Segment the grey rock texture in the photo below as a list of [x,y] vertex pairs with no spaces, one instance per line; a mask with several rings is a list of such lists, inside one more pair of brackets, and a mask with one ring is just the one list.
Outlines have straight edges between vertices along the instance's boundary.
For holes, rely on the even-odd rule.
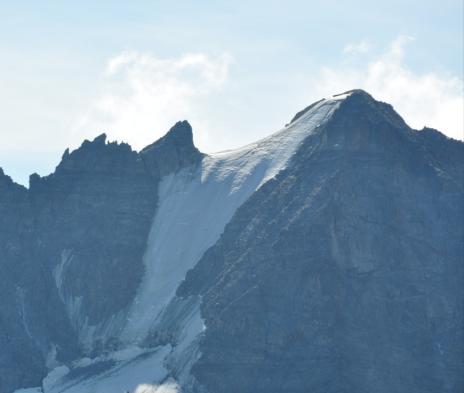
[[[28,233],[26,219],[28,215],[27,196],[27,190],[23,187],[17,185],[0,169],[0,275],[1,279],[0,294],[0,391],[5,392],[10,391],[12,387],[30,383],[35,383],[43,370],[41,357],[36,348],[31,344],[23,324],[17,294],[21,294],[16,284],[20,280],[23,263],[22,237]],[[31,370],[26,376],[25,370]]]
[[62,304],[59,300],[46,267],[36,255],[36,240],[34,234],[34,222],[27,189],[12,182],[9,177],[0,172],[0,275],[1,279],[0,292],[0,348],[0,391],[11,392],[13,387],[34,385],[38,383],[46,370],[47,357],[56,347],[58,359],[64,361],[71,359],[77,351],[76,342]]
[[81,148],[64,157],[54,174],[44,178],[31,178],[30,197],[35,217],[39,256],[49,264],[52,272],[64,257],[69,259],[69,263],[63,266],[62,279],[66,292],[61,295],[67,299],[82,298],[80,312],[87,316],[90,324],[95,324],[111,316],[131,301],[143,273],[142,256],[150,223],[156,207],[156,183],[152,181],[137,153],[126,144],[106,143],[104,134],[91,142],[85,141]]
[[462,143],[447,139],[434,131],[413,132],[389,105],[377,102],[364,92],[357,91],[344,101],[329,122],[304,142],[288,168],[256,192],[238,211],[226,228],[219,242],[206,253],[179,289],[178,295],[201,295],[206,331],[200,348],[202,356],[192,370],[199,384],[198,391],[218,392],[348,392],[460,392],[464,390],[463,298],[463,188],[464,148]]
[[[412,131],[390,105],[376,101],[364,91],[356,90],[342,100],[333,114],[305,137],[284,170],[262,185],[240,206],[226,226],[219,240],[207,250],[179,287],[176,295],[163,312],[161,321],[142,344],[152,351],[160,344],[175,348],[183,331],[194,335],[195,346],[162,360],[175,378],[184,372],[190,360],[184,393],[373,393],[461,393],[464,389],[464,144],[431,129]],[[144,277],[146,244],[155,217],[162,177],[183,170],[199,174],[193,188],[202,187],[203,154],[194,147],[191,126],[185,121],[177,123],[164,137],[137,153],[128,144],[108,143],[103,134],[72,152],[66,151],[54,174],[44,177],[32,174],[29,189],[16,184],[0,170],[0,393],[10,393],[19,388],[38,386],[51,368],[87,356],[103,359],[72,369],[66,379],[79,382],[120,366],[107,353],[124,347],[121,331]],[[167,196],[189,195],[184,183],[176,184]],[[302,122],[315,103],[297,114],[290,123]],[[188,332],[191,321],[196,321],[195,331]],[[177,358],[190,353],[188,360]],[[244,169],[231,166],[226,171]],[[174,213],[172,220],[183,220]]]
[[173,172],[176,172],[185,167],[199,162],[204,155],[193,145],[193,135],[191,125],[186,121],[182,121],[176,123],[165,136],[154,143],[144,148],[140,154],[148,169],[153,176],[158,178]]
[[[118,346],[117,332],[104,343],[97,339],[89,344],[85,343],[87,327],[103,323],[131,304],[144,271],[142,260],[150,227],[157,205],[157,188],[161,175],[194,163],[201,157],[193,143],[190,124],[183,122],[174,127],[166,136],[139,154],[126,144],[107,143],[104,133],[92,141],[85,141],[80,148],[70,153],[66,150],[60,163],[53,174],[42,178],[37,175],[31,175],[29,189],[17,185],[1,171],[0,176],[0,354],[0,392],[8,393],[19,387],[39,386],[49,367],[55,363],[72,360],[84,353],[94,355]],[[165,159],[156,161],[150,153],[154,152]]]

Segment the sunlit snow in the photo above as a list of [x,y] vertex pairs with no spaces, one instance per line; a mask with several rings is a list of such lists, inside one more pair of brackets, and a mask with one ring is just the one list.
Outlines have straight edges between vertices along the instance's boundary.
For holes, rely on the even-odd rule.
[[[197,342],[199,336],[206,328],[201,317],[198,301],[178,299],[175,295],[176,291],[186,274],[201,258],[205,251],[217,242],[225,227],[236,211],[260,186],[283,170],[304,139],[326,121],[339,105],[347,94],[320,101],[287,127],[267,138],[239,149],[205,156],[200,165],[186,168],[177,173],[165,176],[160,183],[158,209],[152,225],[144,258],[145,274],[134,301],[129,310],[114,316],[100,326],[89,326],[76,307],[76,299],[68,299],[63,287],[66,262],[73,254],[64,255],[63,262],[55,271],[55,280],[63,300],[67,303],[68,310],[74,325],[81,327],[81,344],[90,345],[98,332],[99,338],[122,331],[118,338],[128,348],[96,359],[84,358],[68,366],[62,366],[52,370],[43,382],[44,388],[43,393],[102,393],[106,392],[137,393],[172,393],[180,391],[180,386],[188,380],[190,367],[199,355]],[[143,349],[145,340],[151,331],[172,330],[171,322],[175,320],[175,343],[154,349]],[[101,369],[106,364],[108,369]]]
[[162,181],[159,194],[159,207],[152,227],[144,260],[146,265],[146,273],[139,290],[122,337],[127,342],[137,342],[143,339],[174,295],[176,290],[188,271],[198,262],[204,252],[218,240],[225,227],[237,209],[254,191],[284,168],[302,140],[329,117],[339,104],[339,99],[329,99],[318,103],[294,123],[267,138],[239,149],[206,156],[198,168],[187,168],[178,173],[166,176]]

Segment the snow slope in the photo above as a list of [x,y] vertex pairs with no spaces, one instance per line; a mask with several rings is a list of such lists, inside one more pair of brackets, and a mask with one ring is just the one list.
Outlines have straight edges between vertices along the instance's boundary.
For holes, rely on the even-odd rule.
[[[69,373],[79,374],[79,370],[88,366],[84,361],[83,365],[75,364],[71,370],[56,369],[44,382],[44,393],[91,393],[128,391],[132,393],[173,392],[186,384],[190,368],[199,355],[197,348],[198,337],[205,328],[200,313],[198,301],[187,302],[176,297],[175,292],[189,269],[193,268],[207,249],[214,245],[237,209],[263,184],[284,169],[302,141],[328,119],[346,95],[323,100],[314,105],[295,121],[269,137],[236,150],[222,152],[205,156],[199,166],[186,168],[179,172],[165,176],[160,184],[158,209],[152,225],[144,258],[146,270],[135,300],[127,314],[122,326],[120,316],[113,318],[104,329],[109,332],[121,331],[120,340],[128,347],[138,346],[143,347],[149,334],[160,330],[171,331],[175,320],[175,342],[154,351],[150,349],[144,354],[135,353],[123,362],[118,362],[105,371],[100,371],[91,378],[69,382]],[[60,272],[56,271],[56,281],[60,283]],[[177,382],[168,378],[177,377]]]
[[38,388],[30,392],[62,393],[106,393],[110,392],[157,393],[174,393],[178,391],[178,386],[168,375],[168,371],[163,364],[163,360],[172,349],[168,346],[147,350],[134,347],[95,359],[82,359],[69,367],[61,366],[55,369],[44,379],[42,389]]
[[163,179],[160,189],[158,210],[152,227],[144,260],[146,265],[146,273],[131,311],[122,337],[125,342],[141,342],[156,323],[161,313],[175,294],[177,288],[187,273],[199,260],[205,251],[217,241],[236,210],[254,191],[284,168],[300,143],[333,113],[339,104],[340,97],[319,102],[299,119],[282,130],[262,140],[239,149],[206,156],[198,168],[187,168],[178,173],[169,175]]

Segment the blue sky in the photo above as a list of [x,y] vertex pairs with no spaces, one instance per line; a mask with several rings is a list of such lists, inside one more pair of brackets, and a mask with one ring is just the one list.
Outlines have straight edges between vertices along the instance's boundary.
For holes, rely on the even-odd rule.
[[0,51],[0,104],[2,116],[0,155],[0,166],[17,181],[27,185],[28,174],[36,171],[43,175],[52,171],[66,147],[76,148],[84,138],[92,138],[104,131],[113,139],[129,141],[137,150],[163,135],[175,121],[186,118],[193,124],[196,144],[206,152],[236,147],[260,138],[278,129],[300,109],[315,100],[350,88],[363,87],[377,98],[391,102],[413,127],[433,126],[456,138],[462,138],[463,9],[461,1],[291,1],[133,1],[83,1],[78,2],[40,1],[0,2]]

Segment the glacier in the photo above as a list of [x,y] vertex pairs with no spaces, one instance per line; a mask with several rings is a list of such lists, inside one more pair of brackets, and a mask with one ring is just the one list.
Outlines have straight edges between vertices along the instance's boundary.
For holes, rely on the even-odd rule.
[[[347,95],[321,100],[295,121],[268,137],[238,149],[205,155],[199,166],[191,166],[163,177],[159,189],[159,203],[150,232],[144,257],[145,273],[141,284],[131,307],[97,327],[89,326],[86,321],[80,324],[75,320],[83,317],[79,315],[79,299],[67,299],[62,284],[62,274],[73,255],[67,250],[63,250],[62,261],[55,269],[55,280],[75,326],[80,328],[80,338],[85,348],[91,348],[95,338],[105,339],[105,335],[117,334],[125,347],[143,346],[149,334],[163,328],[166,320],[180,302],[176,297],[176,291],[186,274],[200,259],[206,250],[216,242],[237,209],[262,185],[284,169],[302,141],[324,123],[333,113]],[[74,381],[71,374],[90,367],[77,361],[68,372],[58,378],[52,376],[63,369],[52,370],[44,382],[43,393],[103,393],[116,386],[124,388],[131,393],[160,392],[166,387],[166,392],[177,391],[179,385],[175,382],[163,382],[168,375],[167,366],[174,370],[182,385],[188,384],[191,364],[199,355],[196,345],[198,338],[205,329],[197,302],[193,302],[182,313],[187,315],[176,339],[176,346],[160,347],[152,356],[144,355],[144,360],[137,360],[141,354],[120,362],[115,366],[83,382]],[[141,369],[165,370],[157,375],[151,372],[151,388],[141,389],[133,380],[143,381],[143,371],[137,371],[140,378],[128,379],[128,383],[118,386],[125,377],[133,374],[135,365]],[[102,363],[102,359],[95,359],[92,364]],[[187,351],[191,361],[184,362]],[[176,363],[185,362],[180,367]]]
[[[21,393],[175,393],[234,392],[234,385],[242,392],[306,391],[310,385],[318,392],[325,387],[338,391],[349,382],[351,391],[372,391],[372,386],[385,386],[381,391],[424,392],[423,386],[443,386],[447,393],[461,383],[458,377],[441,383],[442,371],[455,366],[461,349],[453,343],[461,337],[453,329],[461,323],[451,314],[460,304],[453,286],[459,281],[457,235],[448,235],[460,212],[456,202],[462,193],[456,180],[463,172],[458,157],[463,147],[431,129],[420,132],[410,129],[390,105],[376,101],[365,92],[354,90],[317,101],[296,114],[287,126],[265,138],[234,150],[205,154],[194,148],[190,124],[179,121],[164,137],[137,153],[125,144],[106,143],[104,134],[73,152],[66,151],[56,173],[48,179],[31,178],[33,202],[45,206],[33,216],[43,220],[41,229],[58,222],[49,239],[38,234],[39,266],[49,270],[50,294],[55,293],[57,322],[51,318],[37,328],[28,284],[14,285],[10,291],[18,309],[17,323],[44,361],[33,384],[10,383]],[[433,363],[437,374],[422,372]],[[54,336],[48,337],[49,325],[56,324]],[[68,213],[55,219],[50,210]],[[52,198],[50,203],[42,203],[40,198]],[[95,223],[91,214],[101,213]],[[388,363],[396,355],[402,359]],[[402,378],[389,378],[397,372]]]

